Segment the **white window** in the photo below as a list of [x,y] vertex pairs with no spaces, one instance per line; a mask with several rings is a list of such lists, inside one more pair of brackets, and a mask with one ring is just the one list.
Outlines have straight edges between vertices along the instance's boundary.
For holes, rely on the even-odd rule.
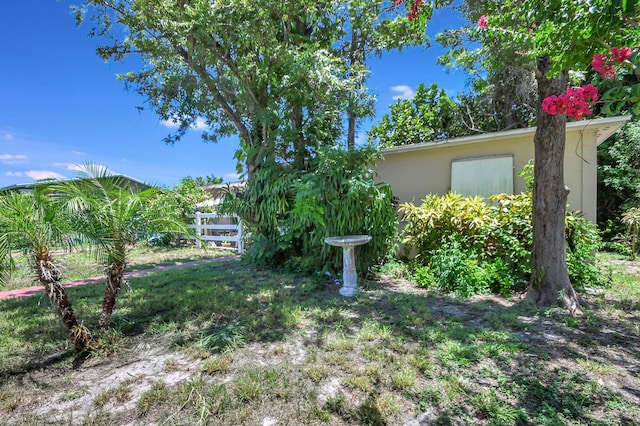
[[481,196],[487,199],[492,195],[503,193],[512,194],[514,189],[513,178],[514,169],[513,166],[513,157],[510,155],[502,156],[480,157],[453,160],[451,170],[451,191],[466,196]]

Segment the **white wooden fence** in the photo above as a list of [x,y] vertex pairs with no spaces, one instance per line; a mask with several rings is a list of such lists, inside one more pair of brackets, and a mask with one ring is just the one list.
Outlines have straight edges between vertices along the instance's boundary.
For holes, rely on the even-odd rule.
[[200,237],[196,239],[196,246],[200,249],[202,241],[208,242],[211,241],[219,248],[225,248],[236,249],[239,254],[244,252],[242,220],[236,216],[225,216],[214,213],[197,213],[188,217],[194,218],[194,224],[187,227],[197,230],[195,235]]

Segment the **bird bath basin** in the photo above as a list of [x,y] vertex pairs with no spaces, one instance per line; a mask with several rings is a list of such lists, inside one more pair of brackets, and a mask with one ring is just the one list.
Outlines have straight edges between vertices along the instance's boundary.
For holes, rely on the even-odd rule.
[[355,253],[354,248],[359,245],[365,244],[372,240],[372,237],[368,235],[351,235],[347,236],[326,237],[324,242],[332,246],[343,247],[343,285],[339,292],[342,296],[351,297],[358,293],[356,264],[355,263]]

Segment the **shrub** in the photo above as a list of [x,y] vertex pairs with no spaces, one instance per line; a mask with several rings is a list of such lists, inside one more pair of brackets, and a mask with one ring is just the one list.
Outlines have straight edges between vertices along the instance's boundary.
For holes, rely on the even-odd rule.
[[298,183],[294,207],[291,211],[288,229],[292,244],[298,244],[299,250],[297,254],[308,258],[307,263],[315,264],[316,270],[327,269],[334,271],[342,269],[342,251],[324,243],[324,238],[332,236],[368,234],[373,237],[370,242],[357,248],[356,262],[358,271],[365,272],[385,258],[391,253],[396,240],[398,220],[394,209],[391,187],[385,183],[375,183],[373,179],[374,171],[368,168],[378,157],[378,152],[372,149],[363,149],[355,151],[345,151],[337,146],[318,150],[318,165],[315,171],[302,176]]
[[454,235],[450,235],[445,243],[441,247],[436,250],[431,258],[430,267],[433,273],[437,287],[445,291],[454,293],[462,297],[469,297],[474,295],[488,292],[490,276],[472,252],[463,248]]
[[342,251],[323,242],[326,237],[344,235],[367,234],[373,237],[370,243],[358,247],[356,259],[358,272],[364,273],[391,253],[397,236],[397,219],[393,205],[393,197],[389,184],[373,182],[373,172],[369,167],[379,157],[379,152],[370,148],[346,151],[335,146],[318,149],[312,166],[307,172],[295,171],[282,164],[275,164],[258,170],[249,182],[244,193],[239,195],[229,194],[222,211],[238,213],[248,225],[247,230],[251,237],[248,243],[248,258],[257,265],[269,267],[280,267],[306,273],[325,270],[337,271],[342,269]]
[[574,286],[579,287],[596,284],[600,281],[599,270],[595,261],[595,253],[602,247],[602,242],[596,225],[587,220],[578,213],[567,212],[566,219],[567,261],[568,270],[570,279]]
[[[492,197],[491,213],[493,220],[489,222],[489,241],[486,253],[488,258],[499,260],[504,264],[497,267],[496,272],[501,271],[505,273],[510,270],[508,277],[518,282],[518,286],[514,281],[513,289],[521,289],[522,281],[527,282],[530,272],[530,260],[532,245],[532,197],[530,192],[513,195],[501,194]],[[507,277],[503,274],[498,281],[504,281]]]
[[[404,231],[403,242],[417,249],[416,265],[412,269],[412,278],[421,286],[436,286],[444,290],[467,296],[489,290],[503,294],[526,288],[530,274],[530,260],[532,244],[532,198],[530,192],[514,195],[501,194],[491,198],[492,205],[487,205],[478,197],[464,197],[451,193],[444,196],[431,195],[425,198],[422,205],[404,204],[401,208],[407,223]],[[566,218],[567,259],[569,275],[575,286],[579,287],[598,282],[598,270],[595,264],[595,253],[601,245],[596,227],[577,213],[568,212]]]
[[458,235],[459,240],[464,247],[478,249],[485,245],[487,223],[490,219],[490,211],[481,197],[465,197],[451,192],[443,196],[431,194],[424,198],[420,206],[416,206],[412,203],[405,203],[400,206],[400,211],[406,224],[404,234],[403,243],[416,248],[420,256],[430,256],[442,245],[449,235]]

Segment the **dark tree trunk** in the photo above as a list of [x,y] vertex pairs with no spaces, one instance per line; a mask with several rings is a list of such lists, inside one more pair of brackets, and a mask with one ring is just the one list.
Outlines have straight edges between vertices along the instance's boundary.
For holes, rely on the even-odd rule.
[[[347,149],[350,151],[355,149],[355,142],[357,119],[357,112],[356,114],[357,103],[356,94],[352,93],[349,97],[347,109],[347,117],[348,121],[347,134]],[[349,55],[349,59],[350,77],[353,77],[353,69],[364,62],[363,52],[361,50],[359,40],[359,34],[355,28],[352,28],[351,41]],[[360,84],[358,84],[358,89],[360,88]]]
[[[568,191],[564,185],[563,169],[566,129],[566,116],[561,114],[549,115],[539,107],[537,125],[534,141],[535,158],[534,163],[533,214],[533,242],[531,264],[532,273],[526,299],[538,306],[561,306],[575,313],[579,308],[579,302],[568,275],[566,253],[565,224],[566,206]],[[549,58],[541,58],[538,64],[539,73],[537,78],[540,103],[544,98],[553,94],[561,94],[566,90],[568,79],[567,71],[552,78],[546,76],[550,66]]]
[[291,117],[291,121],[293,142],[293,146],[294,168],[297,170],[304,170],[306,161],[306,142],[304,138],[303,123],[303,108],[301,104],[296,104],[291,107],[292,112]]
[[355,112],[353,112],[354,107],[352,99],[349,101],[348,120],[347,145],[349,151],[355,150],[355,145],[356,123],[356,119]]
[[124,262],[117,261],[115,262],[111,262],[107,272],[107,277],[105,281],[105,293],[102,305],[102,311],[98,326],[101,328],[105,328],[109,326],[112,314],[114,310],[117,298],[120,292],[123,280],[123,276],[126,266]]
[[78,322],[66,289],[60,282],[60,272],[49,256],[46,259],[36,259],[36,270],[40,283],[44,286],[47,297],[52,307],[53,311],[61,320],[63,324],[68,331],[70,336],[74,343],[76,350],[80,351],[88,348],[92,339],[91,334],[88,329]]

